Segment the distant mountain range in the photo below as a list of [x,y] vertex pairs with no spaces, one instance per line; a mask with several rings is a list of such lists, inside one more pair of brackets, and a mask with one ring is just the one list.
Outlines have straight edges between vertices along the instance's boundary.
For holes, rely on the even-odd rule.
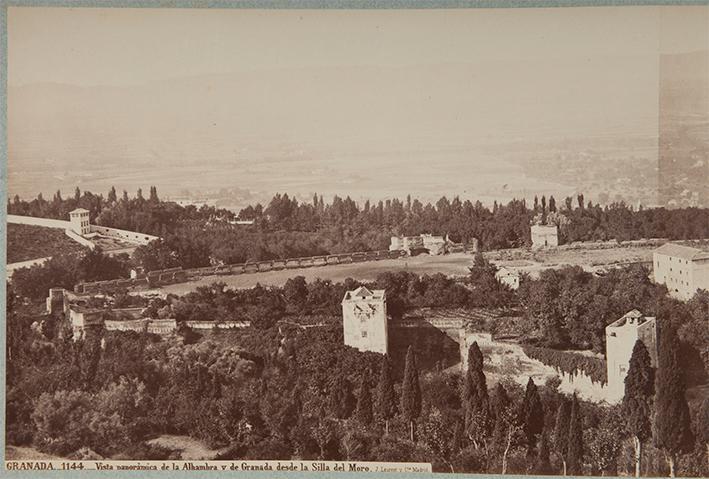
[[[37,84],[8,87],[9,192],[24,195],[72,189],[74,183],[101,191],[111,183],[122,189],[152,183],[173,194],[188,186],[205,189],[244,185],[270,192],[294,189],[303,194],[325,188],[347,194],[347,181],[359,183],[353,190],[364,196],[383,197],[394,191],[420,188],[434,195],[461,193],[475,188],[475,172],[498,171],[501,157],[484,153],[489,145],[497,145],[496,151],[505,151],[504,144],[530,145],[529,158],[555,144],[562,150],[572,139],[649,137],[657,131],[657,83],[651,80],[657,66],[650,58],[609,58],[589,60],[504,63],[446,64],[432,66],[362,67],[267,70],[172,79],[147,85],[82,87],[56,84]],[[439,177],[430,165],[441,165]]]

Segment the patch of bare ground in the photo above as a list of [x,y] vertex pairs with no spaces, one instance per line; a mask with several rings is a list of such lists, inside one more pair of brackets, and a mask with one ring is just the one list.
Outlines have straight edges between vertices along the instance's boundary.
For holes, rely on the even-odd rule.
[[199,440],[188,436],[172,435],[162,435],[146,442],[148,445],[157,446],[180,453],[181,459],[186,460],[213,460],[222,450],[209,448],[206,444]]

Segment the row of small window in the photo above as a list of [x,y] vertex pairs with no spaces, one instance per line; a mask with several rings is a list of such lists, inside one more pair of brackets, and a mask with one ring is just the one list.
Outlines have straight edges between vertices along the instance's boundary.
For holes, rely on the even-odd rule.
[[[679,283],[686,286],[689,286],[689,282],[687,280],[687,282],[680,280]],[[668,281],[677,283],[678,282],[677,279],[673,278],[670,278]]]

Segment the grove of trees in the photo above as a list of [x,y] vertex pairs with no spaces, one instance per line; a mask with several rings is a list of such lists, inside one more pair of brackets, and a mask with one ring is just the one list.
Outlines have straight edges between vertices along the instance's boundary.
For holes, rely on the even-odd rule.
[[479,202],[443,197],[434,204],[424,204],[409,195],[404,201],[396,198],[371,203],[367,201],[360,205],[351,199],[335,196],[329,204],[320,196],[314,195],[312,202],[301,202],[285,194],[276,194],[266,207],[259,204],[243,208],[237,217],[256,222],[252,227],[232,224],[237,215],[227,210],[210,207],[180,206],[172,202],[160,200],[156,188],[152,186],[147,199],[140,190],[133,199],[124,191],[120,198],[113,187],[106,197],[77,189],[73,196],[65,198],[58,191],[50,201],[40,195],[29,202],[15,196],[7,205],[10,214],[66,219],[69,211],[79,206],[89,210],[91,221],[96,224],[153,234],[164,238],[161,244],[143,248],[137,257],[148,270],[175,266],[192,267],[208,266],[211,262],[235,263],[325,254],[387,249],[391,235],[414,235],[425,233],[448,235],[454,241],[467,243],[475,239],[487,250],[525,246],[530,244],[529,222],[540,221],[559,224],[562,241],[625,240],[648,238],[692,239],[709,237],[709,209],[690,208],[667,210],[663,208],[635,209],[622,203],[615,203],[604,207],[584,202],[583,195],[558,202],[551,196],[528,206],[524,200],[513,199],[506,204],[494,203],[490,208]]

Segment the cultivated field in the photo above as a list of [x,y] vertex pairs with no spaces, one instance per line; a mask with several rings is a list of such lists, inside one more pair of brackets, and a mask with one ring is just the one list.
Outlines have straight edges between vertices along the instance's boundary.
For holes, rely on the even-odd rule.
[[[311,281],[317,278],[340,282],[349,277],[364,281],[373,280],[380,274],[385,272],[408,271],[420,274],[433,274],[440,273],[450,276],[463,276],[468,274],[473,259],[472,255],[463,253],[455,253],[441,256],[424,255],[379,261],[282,270],[230,276],[209,276],[193,282],[166,286],[161,289],[165,293],[184,294],[200,286],[207,285],[217,281],[222,281],[232,288],[250,288],[257,284],[279,286],[283,285],[288,278],[300,275]],[[588,249],[561,248],[554,250],[534,252],[524,249],[515,249],[489,252],[484,255],[501,266],[507,266],[534,276],[544,269],[561,267],[565,265],[579,265],[590,272],[623,263],[638,262],[651,262],[652,252],[656,246],[619,246],[612,244],[605,244],[603,248],[592,247]]]
[[207,285],[217,281],[225,282],[229,288],[249,288],[257,284],[279,286],[283,285],[287,279],[298,275],[303,276],[310,282],[317,278],[328,279],[334,282],[340,282],[349,277],[364,281],[375,280],[378,275],[385,272],[410,271],[419,274],[432,274],[441,273],[452,276],[461,276],[468,273],[468,269],[472,262],[472,256],[468,254],[459,253],[442,256],[432,256],[424,255],[387,260],[346,264],[330,265],[318,267],[302,268],[246,274],[231,276],[209,276],[193,282],[166,286],[161,289],[167,293],[183,294],[193,290],[198,286]]

